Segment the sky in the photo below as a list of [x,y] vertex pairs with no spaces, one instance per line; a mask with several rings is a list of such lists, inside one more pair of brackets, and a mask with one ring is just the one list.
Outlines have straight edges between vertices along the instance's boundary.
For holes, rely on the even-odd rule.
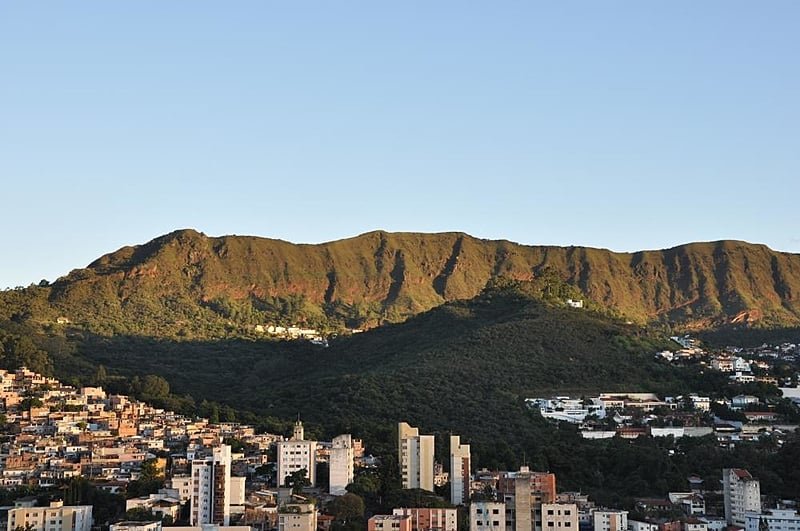
[[664,248],[687,242],[732,239],[763,243],[777,250],[800,253],[800,30],[800,1],[624,1],[318,1],[1,1],[0,9],[0,289],[54,279],[124,245],[139,244],[178,228],[194,228],[209,235],[248,234],[308,243],[336,240],[372,230],[436,232],[453,231],[529,244],[586,245],[624,251]]

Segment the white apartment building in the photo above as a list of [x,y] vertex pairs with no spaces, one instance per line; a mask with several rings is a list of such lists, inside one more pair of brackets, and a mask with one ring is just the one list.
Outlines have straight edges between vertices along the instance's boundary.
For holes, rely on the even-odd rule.
[[749,512],[761,513],[760,494],[760,483],[747,470],[739,469],[723,469],[723,485],[724,505],[726,521],[730,525],[736,525],[744,527],[746,523],[745,514]]
[[745,518],[746,523],[745,527],[745,531],[760,531],[761,521],[765,522],[768,527],[769,531],[796,531],[800,529],[800,515],[794,510],[785,510],[774,509],[770,510],[766,510],[762,513],[756,512],[750,512],[746,513]]
[[450,440],[450,473],[451,503],[456,506],[461,505],[469,500],[471,476],[471,469],[470,446],[467,444],[462,444],[458,435],[451,435]]
[[628,526],[627,511],[609,510],[598,510],[593,512],[594,531],[627,531]]
[[19,527],[26,528],[30,526],[33,531],[90,531],[92,524],[92,506],[64,506],[62,502],[51,502],[48,507],[24,506],[18,506],[8,511],[8,518],[7,531],[13,531]]
[[190,516],[190,524],[195,527],[204,524],[212,524],[228,526],[230,522],[231,482],[231,447],[226,445],[213,448],[211,456],[196,458],[192,461],[192,486]]
[[343,495],[347,492],[345,487],[354,481],[354,449],[351,434],[344,434],[333,439],[330,452],[329,471],[329,493],[333,495]]
[[470,505],[470,531],[506,531],[506,507],[505,503],[499,502],[472,502]]
[[317,441],[304,441],[304,429],[300,420],[298,420],[295,425],[293,435],[291,439],[287,441],[281,441],[277,443],[278,474],[277,478],[279,486],[284,486],[287,477],[296,472],[302,470],[306,470],[307,478],[313,487],[316,483],[316,453]]
[[420,435],[418,428],[412,427],[404,421],[398,424],[398,461],[400,468],[403,489],[410,489],[418,488],[430,491],[434,490],[434,435]]

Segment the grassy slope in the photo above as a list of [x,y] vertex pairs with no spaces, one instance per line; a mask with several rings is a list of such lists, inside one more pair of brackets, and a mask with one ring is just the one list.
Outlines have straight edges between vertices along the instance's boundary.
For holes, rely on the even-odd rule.
[[277,240],[238,236],[212,238],[189,230],[171,233],[140,246],[122,248],[44,288],[33,288],[20,292],[0,292],[0,321],[23,308],[36,320],[49,323],[62,314],[96,332],[204,338],[239,336],[248,325],[266,321],[303,321],[316,325],[397,322],[448,301],[475,297],[490,279],[502,276],[522,280],[538,277],[549,269],[597,303],[637,322],[662,321],[698,326],[719,325],[737,317],[767,326],[800,324],[800,256],[772,251],[764,246],[732,241],[690,244],[662,251],[646,251],[632,254],[577,247],[524,246],[505,241],[480,240],[461,233],[428,234],[375,232],[344,240],[317,245],[297,245]]

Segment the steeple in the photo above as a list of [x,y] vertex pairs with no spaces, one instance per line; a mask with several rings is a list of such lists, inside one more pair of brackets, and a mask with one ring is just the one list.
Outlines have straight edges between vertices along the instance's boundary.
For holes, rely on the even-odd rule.
[[300,441],[304,440],[304,429],[298,413],[298,418],[295,424],[293,434],[292,440]]

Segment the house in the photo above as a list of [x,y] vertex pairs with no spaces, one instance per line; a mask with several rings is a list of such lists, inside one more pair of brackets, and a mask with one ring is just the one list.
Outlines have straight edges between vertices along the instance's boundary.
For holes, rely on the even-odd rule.
[[732,398],[731,403],[731,408],[737,410],[742,409],[748,406],[753,405],[761,403],[760,402],[759,398],[751,395],[737,395]]

